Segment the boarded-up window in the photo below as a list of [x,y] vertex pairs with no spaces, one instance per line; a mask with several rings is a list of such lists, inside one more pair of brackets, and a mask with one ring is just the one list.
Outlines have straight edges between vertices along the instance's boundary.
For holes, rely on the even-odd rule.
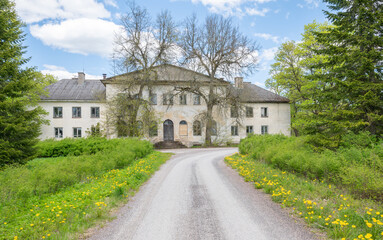
[[180,120],[179,131],[180,136],[187,136],[188,134],[187,122],[183,120],[181,122]]

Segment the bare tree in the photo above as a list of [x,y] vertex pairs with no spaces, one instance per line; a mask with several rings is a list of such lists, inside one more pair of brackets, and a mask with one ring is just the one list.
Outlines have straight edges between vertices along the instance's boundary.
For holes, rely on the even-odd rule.
[[112,101],[115,101],[114,105],[118,105],[119,102],[126,103],[121,99],[132,103],[128,106],[120,106],[125,108],[123,113],[120,111],[114,111],[118,114],[112,122],[118,125],[115,127],[126,135],[131,136],[136,136],[138,124],[137,117],[141,109],[148,110],[153,109],[143,107],[148,106],[147,101],[143,99],[143,92],[145,88],[150,90],[153,84],[157,79],[157,75],[153,68],[158,65],[171,62],[175,56],[176,26],[169,12],[165,11],[161,12],[153,22],[148,11],[132,2],[129,9],[128,13],[121,18],[121,22],[123,27],[122,31],[116,35],[114,50],[114,59],[117,59],[116,67],[124,73],[130,73],[120,75],[115,78],[118,84],[120,92],[125,94],[124,98],[116,96]]
[[184,87],[179,87],[179,91],[190,91],[198,94],[206,101],[206,126],[205,145],[211,145],[212,122],[213,106],[227,106],[227,103],[238,98],[229,96],[230,92],[218,77],[232,78],[236,75],[246,75],[256,70],[258,60],[257,56],[257,52],[259,48],[256,43],[240,33],[239,29],[233,23],[231,18],[223,18],[222,16],[214,15],[207,16],[203,24],[199,25],[195,15],[185,20],[184,29],[181,39],[178,44],[182,50],[182,64],[187,64],[190,68],[208,75],[210,80],[207,85],[207,91],[202,90],[204,84],[194,81],[194,86]]

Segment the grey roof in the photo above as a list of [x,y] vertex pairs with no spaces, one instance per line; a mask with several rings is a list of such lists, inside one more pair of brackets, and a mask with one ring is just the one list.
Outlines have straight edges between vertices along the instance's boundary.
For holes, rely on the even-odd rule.
[[248,82],[244,82],[243,84],[243,88],[239,88],[231,87],[231,90],[234,95],[240,97],[241,102],[252,103],[289,103],[290,101],[289,99],[262,88]]
[[105,97],[105,87],[100,80],[85,80],[83,84],[79,84],[77,79],[64,79],[46,87],[46,89],[48,92],[48,96],[41,96],[41,100],[93,100],[97,101],[104,97]]

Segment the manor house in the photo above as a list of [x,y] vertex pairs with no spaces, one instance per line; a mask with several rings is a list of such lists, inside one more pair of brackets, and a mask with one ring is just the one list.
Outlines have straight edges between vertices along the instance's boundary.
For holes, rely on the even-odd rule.
[[[134,72],[107,78],[105,74],[102,80],[87,80],[84,73],[79,72],[77,78],[69,79],[63,79],[47,87],[48,95],[42,97],[40,104],[48,113],[47,117],[49,124],[42,127],[41,139],[53,138],[60,139],[68,137],[72,138],[85,137],[101,125],[101,131],[111,138],[117,137],[117,133],[108,124],[108,101],[112,100],[116,95],[126,91],[125,79],[133,78],[139,72]],[[199,145],[203,143],[205,138],[205,130],[204,121],[201,117],[206,109],[206,104],[203,97],[193,91],[185,91],[185,89],[198,89],[203,93],[208,93],[210,78],[203,74],[180,67],[166,64],[156,67],[155,72],[156,81],[152,81],[151,86],[144,88],[141,95],[143,99],[147,99],[154,110],[158,120],[155,127],[149,130],[144,130],[143,136],[154,143],[165,141],[178,141],[187,146]],[[278,95],[248,82],[244,82],[242,77],[236,77],[234,84],[222,79],[214,79],[214,91],[221,96],[229,95],[236,97],[241,103],[242,114],[237,113],[238,109],[231,106],[214,106],[213,111],[213,122],[212,141],[218,144],[237,143],[249,134],[279,134],[290,135],[290,108],[289,99]]]

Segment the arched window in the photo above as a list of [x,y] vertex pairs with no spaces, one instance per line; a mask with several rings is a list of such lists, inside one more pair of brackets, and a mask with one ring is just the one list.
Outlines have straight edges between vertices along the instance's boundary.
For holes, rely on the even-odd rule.
[[187,122],[185,120],[181,120],[183,121],[180,121],[179,126],[179,135],[182,136],[186,136],[188,135],[188,131]]
[[211,136],[217,136],[217,122],[213,120],[212,121]]
[[193,122],[193,135],[196,136],[201,136],[202,129],[201,122],[197,120]]

